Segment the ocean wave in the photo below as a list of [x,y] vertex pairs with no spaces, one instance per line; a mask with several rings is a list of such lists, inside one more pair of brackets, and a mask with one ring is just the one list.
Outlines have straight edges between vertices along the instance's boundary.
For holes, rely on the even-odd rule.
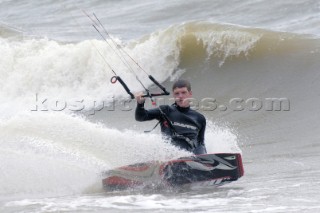
[[[34,102],[34,98],[38,95],[44,98],[50,98],[62,100],[79,99],[93,99],[97,101],[110,100],[111,96],[120,99],[128,96],[120,84],[112,84],[109,79],[114,75],[114,71],[125,81],[133,92],[144,90],[136,79],[137,76],[146,87],[151,87],[152,83],[144,72],[138,67],[140,66],[160,82],[169,82],[182,75],[188,68],[208,63],[209,68],[212,64],[222,67],[227,61],[229,65],[237,61],[260,60],[268,55],[281,56],[298,53],[307,54],[311,57],[316,57],[319,52],[319,40],[313,37],[288,33],[224,24],[218,24],[210,22],[193,21],[181,24],[173,25],[167,28],[154,32],[139,39],[124,42],[116,38],[117,47],[110,48],[112,41],[90,40],[74,43],[62,43],[44,38],[40,39],[24,39],[20,41],[13,41],[4,38],[0,39],[0,47],[7,53],[0,58],[1,67],[0,72],[1,98],[3,103],[18,102],[30,106],[30,101]],[[116,48],[121,48],[131,55],[134,61],[124,55],[117,52]],[[126,59],[129,63],[122,63]]]
[[289,54],[296,51],[303,51],[310,48],[314,48],[316,52],[319,51],[319,39],[311,36],[284,32],[279,32],[256,28],[251,28],[242,26],[225,24],[220,24],[204,21],[194,21],[172,26],[165,30],[164,31],[162,36],[174,39],[177,43],[177,47],[179,47],[181,63],[188,61],[193,61],[198,59],[207,60],[213,60],[218,61],[220,66],[228,59],[237,58],[262,57],[269,53],[276,54]]

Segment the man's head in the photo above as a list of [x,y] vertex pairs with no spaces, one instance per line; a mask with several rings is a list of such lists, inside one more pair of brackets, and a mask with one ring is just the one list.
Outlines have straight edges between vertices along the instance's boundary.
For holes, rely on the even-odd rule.
[[189,105],[189,100],[192,96],[191,85],[189,81],[182,79],[178,79],[180,80],[175,81],[172,87],[173,95],[174,99],[175,97],[175,102],[178,106],[183,107],[188,107]]

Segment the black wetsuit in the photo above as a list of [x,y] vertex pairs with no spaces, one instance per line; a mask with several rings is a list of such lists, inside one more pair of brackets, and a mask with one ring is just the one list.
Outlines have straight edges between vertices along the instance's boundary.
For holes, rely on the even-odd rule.
[[138,121],[146,121],[150,120],[155,119],[159,120],[161,125],[161,132],[169,138],[171,138],[172,143],[180,148],[185,149],[194,153],[195,154],[206,154],[206,149],[204,143],[204,137],[206,124],[206,120],[204,116],[189,107],[185,108],[180,107],[175,104],[171,105],[173,106],[163,105],[158,108],[147,110],[144,109],[144,104],[138,104],[135,113],[135,119]]

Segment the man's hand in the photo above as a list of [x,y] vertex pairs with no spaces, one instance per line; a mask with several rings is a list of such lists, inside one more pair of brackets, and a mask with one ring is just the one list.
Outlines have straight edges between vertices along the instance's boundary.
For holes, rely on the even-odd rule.
[[143,104],[145,102],[145,98],[142,97],[143,93],[144,92],[140,92],[135,94],[135,99],[136,99],[138,104]]

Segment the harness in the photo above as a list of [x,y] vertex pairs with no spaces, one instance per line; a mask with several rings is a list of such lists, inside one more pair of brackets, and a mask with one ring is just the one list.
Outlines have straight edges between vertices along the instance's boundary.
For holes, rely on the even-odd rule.
[[[161,106],[159,106],[159,110],[161,115],[161,118],[167,122],[168,126],[170,129],[172,133],[172,139],[181,139],[185,141],[189,146],[192,149],[196,148],[196,144],[194,140],[192,140],[189,138],[185,136],[178,133],[176,129],[173,125],[171,121],[168,117],[163,111],[161,108]],[[161,120],[160,120],[153,129],[161,123]]]

